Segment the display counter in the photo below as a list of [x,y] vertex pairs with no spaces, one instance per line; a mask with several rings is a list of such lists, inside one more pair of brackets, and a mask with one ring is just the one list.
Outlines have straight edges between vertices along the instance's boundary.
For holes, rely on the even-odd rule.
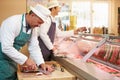
[[[55,55],[53,58],[63,66],[70,72],[74,75],[80,80],[120,80],[120,66],[119,68],[120,62],[119,64],[120,55],[119,37],[109,36],[102,36],[101,38],[101,35],[93,35],[89,37],[88,38],[89,34],[86,35],[83,35],[75,38],[71,40],[61,39],[59,42],[57,39],[56,44],[56,45],[59,44],[58,47],[59,48],[58,55]],[[119,41],[117,42],[112,42],[114,41]]]

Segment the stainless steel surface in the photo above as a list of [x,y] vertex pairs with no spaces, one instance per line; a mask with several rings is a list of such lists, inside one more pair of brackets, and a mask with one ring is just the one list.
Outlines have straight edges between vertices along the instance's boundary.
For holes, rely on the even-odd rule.
[[77,60],[73,59],[65,58],[54,57],[54,61],[55,60],[61,64],[63,66],[71,73],[76,76],[81,80],[120,80],[120,78],[114,76],[109,74],[110,73],[108,73],[97,68],[96,66],[89,63],[82,62],[79,58],[79,60],[75,59]]

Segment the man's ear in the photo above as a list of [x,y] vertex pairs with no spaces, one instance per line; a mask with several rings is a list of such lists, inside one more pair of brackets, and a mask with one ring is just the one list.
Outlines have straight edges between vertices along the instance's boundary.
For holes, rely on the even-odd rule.
[[31,17],[32,17],[37,15],[33,13],[29,15],[31,15]]

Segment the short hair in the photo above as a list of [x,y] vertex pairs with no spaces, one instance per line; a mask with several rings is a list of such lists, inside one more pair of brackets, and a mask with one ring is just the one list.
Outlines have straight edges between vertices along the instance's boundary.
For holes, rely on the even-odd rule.
[[32,14],[35,13],[31,10],[30,9],[29,14]]
[[54,7],[56,9],[58,7],[56,6],[48,9],[50,10],[51,12]]

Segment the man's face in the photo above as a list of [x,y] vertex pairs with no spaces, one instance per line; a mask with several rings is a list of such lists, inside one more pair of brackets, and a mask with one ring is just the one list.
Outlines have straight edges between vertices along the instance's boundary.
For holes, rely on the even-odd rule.
[[57,6],[53,8],[54,14],[54,15],[58,15],[59,11],[60,13],[60,8],[61,7]]
[[35,14],[31,14],[31,26],[32,28],[37,27],[38,27],[43,23],[45,22],[39,17]]

